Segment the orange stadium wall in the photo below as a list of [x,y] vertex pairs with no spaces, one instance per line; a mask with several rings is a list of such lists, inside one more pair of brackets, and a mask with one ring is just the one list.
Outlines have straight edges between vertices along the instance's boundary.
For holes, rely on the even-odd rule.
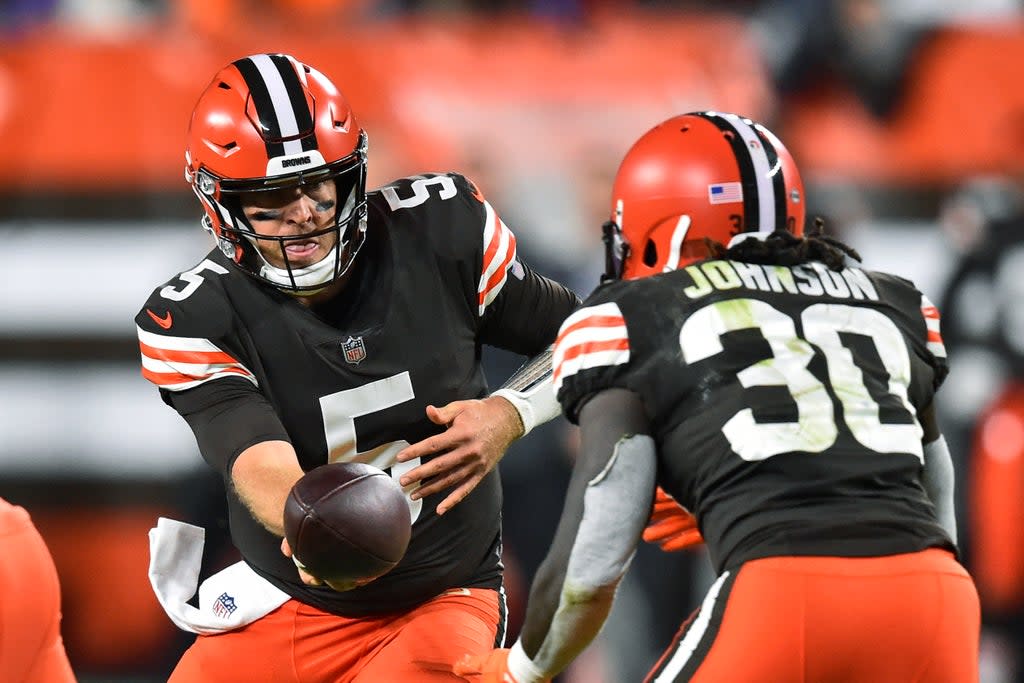
[[[605,145],[614,156],[638,133],[671,113],[702,108],[738,111],[770,121],[779,107],[752,39],[740,18],[722,14],[599,16],[587,27],[570,29],[534,20],[479,18],[388,21],[322,31],[270,31],[253,28],[214,36],[186,31],[179,25],[164,30],[146,29],[115,39],[82,36],[52,28],[5,40],[0,47],[0,181],[11,191],[57,186],[87,190],[179,187],[185,125],[204,78],[230,60],[255,51],[290,51],[330,74],[348,95],[372,138],[381,182],[391,175],[474,162],[472,148],[514,164],[542,154],[580,155]],[[955,28],[938,34],[917,56],[906,104],[887,121],[876,121],[845,91],[822,89],[788,104],[783,121],[774,123],[809,174],[907,182],[948,181],[967,174],[1019,168],[1024,146],[1024,88],[1011,76],[1011,65],[1024,63],[1024,26]]]
[[616,144],[616,153],[641,131],[678,109],[709,108],[762,112],[770,105],[769,89],[754,50],[737,18],[701,16],[699,20],[642,18],[602,22],[585,31],[566,32],[548,24],[463,18],[459,20],[386,22],[346,31],[273,33],[247,32],[211,39],[170,31],[111,41],[65,35],[57,30],[44,31],[0,47],[0,135],[5,141],[0,181],[12,189],[57,185],[83,189],[179,187],[185,129],[191,108],[209,76],[231,60],[258,51],[287,51],[328,73],[348,96],[374,144],[374,163],[381,163],[380,140],[393,151],[391,167],[398,174],[462,162],[467,147],[479,142],[502,154],[522,153],[524,138],[532,156],[551,151],[554,142],[574,153],[570,146]]

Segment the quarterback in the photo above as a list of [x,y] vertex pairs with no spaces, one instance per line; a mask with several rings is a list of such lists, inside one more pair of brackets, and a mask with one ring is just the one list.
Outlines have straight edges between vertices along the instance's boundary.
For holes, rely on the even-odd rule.
[[[178,625],[200,634],[171,675],[171,683],[328,683],[451,680],[452,662],[462,650],[488,651],[504,637],[500,522],[501,488],[495,465],[513,440],[560,411],[551,391],[550,348],[560,323],[579,303],[574,293],[533,271],[517,257],[515,236],[471,181],[455,172],[404,177],[374,191],[366,191],[367,137],[342,93],[323,73],[287,54],[260,54],[238,59],[217,73],[198,99],[189,128],[185,175],[205,211],[203,222],[216,246],[195,264],[156,288],[136,317],[144,375],[192,428],[202,455],[227,483],[232,539],[245,561],[202,584],[197,613],[179,587],[196,569],[180,559],[190,532],[166,523],[154,530],[151,576],[161,602]],[[369,463],[386,471],[407,490],[413,527],[407,554],[393,570],[371,583],[339,593],[301,570],[283,537],[283,506],[293,482],[318,465],[340,461]],[[532,358],[503,388],[489,393],[480,362],[485,343]]]

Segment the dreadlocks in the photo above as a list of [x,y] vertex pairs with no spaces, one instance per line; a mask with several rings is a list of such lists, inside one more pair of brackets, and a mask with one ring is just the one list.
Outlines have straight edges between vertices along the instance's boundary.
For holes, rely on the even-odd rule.
[[856,250],[837,239],[824,234],[824,222],[820,217],[815,219],[813,227],[802,237],[798,237],[785,230],[777,230],[763,239],[746,239],[728,249],[720,243],[709,241],[708,246],[712,257],[766,265],[794,266],[811,261],[821,261],[832,270],[839,271],[845,267],[845,258],[849,256],[859,262],[861,258]]

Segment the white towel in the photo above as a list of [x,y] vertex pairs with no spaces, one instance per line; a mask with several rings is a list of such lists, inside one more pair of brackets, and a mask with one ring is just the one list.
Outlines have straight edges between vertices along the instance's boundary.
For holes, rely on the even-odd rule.
[[149,578],[158,600],[171,620],[183,630],[199,634],[214,634],[239,628],[255,621],[284,604],[291,597],[254,572],[244,561],[238,562],[207,578],[199,588],[199,608],[194,607],[187,602],[196,594],[206,530],[190,524],[161,517],[155,527],[149,531],[150,547]]

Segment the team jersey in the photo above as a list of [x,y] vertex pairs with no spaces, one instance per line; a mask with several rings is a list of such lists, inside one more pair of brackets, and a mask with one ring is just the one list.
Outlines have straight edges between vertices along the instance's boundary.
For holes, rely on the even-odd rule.
[[790,268],[712,259],[649,278],[612,283],[598,289],[563,324],[554,350],[555,389],[567,417],[574,422],[588,397],[607,388],[625,388],[641,396],[658,450],[658,484],[695,515],[715,566],[719,571],[758,557],[785,555],[873,556],[909,552],[935,545],[951,547],[922,485],[923,431],[917,415],[929,406],[947,370],[936,308],[908,280],[849,267],[838,273],[817,262]]
[[[155,290],[136,318],[142,354],[143,374],[192,425],[204,456],[228,481],[231,536],[246,561],[261,575],[292,596],[335,614],[354,616],[401,611],[454,587],[499,587],[501,485],[495,469],[461,502],[440,518],[434,513],[445,492],[410,503],[414,523],[406,557],[388,574],[365,586],[345,593],[302,585],[292,561],[280,553],[280,541],[253,518],[230,484],[231,463],[244,448],[264,440],[283,439],[291,443],[305,472],[331,461],[359,461],[381,467],[395,479],[420,462],[396,464],[394,457],[403,447],[442,430],[426,418],[425,406],[486,396],[488,390],[481,366],[481,345],[489,344],[524,355],[537,355],[553,342],[560,322],[579,302],[574,293],[528,269],[517,257],[514,236],[470,182],[456,173],[408,177],[368,194],[367,238],[353,265],[355,271],[342,293],[312,308],[244,273],[216,248],[197,265]],[[216,414],[218,396],[241,394],[271,407],[265,425],[245,424],[237,435],[229,419],[218,443],[190,413]]]

